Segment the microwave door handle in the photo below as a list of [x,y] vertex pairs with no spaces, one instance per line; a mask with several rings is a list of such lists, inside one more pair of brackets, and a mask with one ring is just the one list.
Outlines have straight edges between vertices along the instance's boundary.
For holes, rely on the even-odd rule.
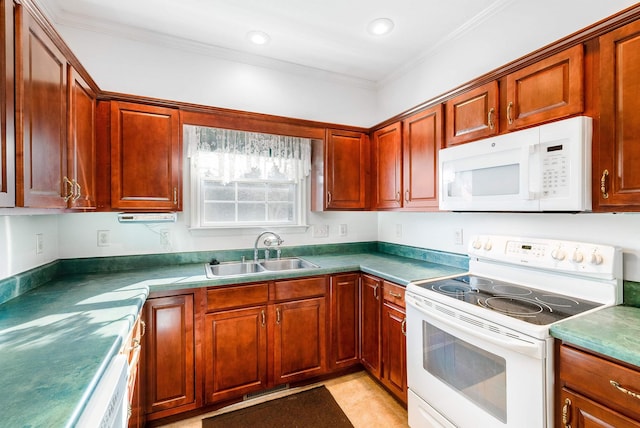
[[510,338],[493,333],[484,331],[483,329],[473,328],[466,326],[464,321],[458,320],[454,321],[443,315],[438,314],[436,310],[428,310],[421,305],[420,302],[412,298],[407,298],[405,294],[406,303],[416,308],[428,318],[432,318],[452,328],[480,339],[486,340],[500,347],[518,352],[522,354],[537,357],[541,357],[541,347],[537,344],[517,339]]
[[536,188],[535,190],[533,183],[536,183],[536,170],[539,157],[538,150],[538,143],[534,144],[528,144],[522,148],[520,166],[521,169],[520,174],[520,194],[522,199],[527,200],[535,200],[537,196]]

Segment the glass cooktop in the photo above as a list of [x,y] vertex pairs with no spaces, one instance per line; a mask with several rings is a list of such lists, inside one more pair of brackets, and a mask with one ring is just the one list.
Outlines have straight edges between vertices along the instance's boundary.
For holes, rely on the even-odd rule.
[[421,284],[417,286],[455,299],[479,306],[537,325],[547,325],[555,322],[600,306],[600,303],[593,302],[524,286],[478,276],[470,274],[457,277]]

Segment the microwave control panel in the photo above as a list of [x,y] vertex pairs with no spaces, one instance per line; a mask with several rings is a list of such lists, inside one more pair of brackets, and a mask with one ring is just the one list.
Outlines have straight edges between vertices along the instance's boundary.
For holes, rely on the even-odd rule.
[[570,193],[569,181],[570,169],[570,157],[568,151],[569,145],[561,142],[555,142],[552,144],[541,146],[542,151],[541,155],[542,159],[542,199],[567,197]]

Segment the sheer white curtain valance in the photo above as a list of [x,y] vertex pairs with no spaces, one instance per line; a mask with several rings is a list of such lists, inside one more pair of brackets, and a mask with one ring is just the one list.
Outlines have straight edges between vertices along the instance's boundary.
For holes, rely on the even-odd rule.
[[190,125],[184,125],[184,132],[185,138],[193,165],[197,167],[202,177],[222,181],[226,183],[242,179],[258,179],[271,180],[298,181],[309,175],[311,163],[311,143],[309,139],[294,137]]

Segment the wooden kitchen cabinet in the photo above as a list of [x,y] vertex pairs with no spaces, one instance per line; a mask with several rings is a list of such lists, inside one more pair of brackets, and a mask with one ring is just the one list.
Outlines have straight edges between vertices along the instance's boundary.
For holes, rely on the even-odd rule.
[[110,132],[111,156],[110,160],[111,182],[111,208],[125,210],[153,210],[178,211],[182,209],[182,155],[180,139],[180,124],[178,110],[169,108],[119,101],[112,101],[110,115]]
[[327,129],[324,143],[325,151],[324,158],[325,162],[324,169],[324,175],[326,190],[324,197],[326,209],[345,209],[360,210],[368,208],[370,155],[370,150],[368,137],[366,133],[334,129]]
[[267,356],[267,335],[266,314],[267,308],[266,304],[261,306],[217,312],[205,315],[205,400],[207,404],[228,399],[240,397],[248,393],[264,389],[268,387]]
[[373,276],[364,274],[361,276],[360,289],[361,308],[360,313],[361,362],[367,371],[368,371],[377,378],[380,378],[381,358],[380,354],[381,324],[382,280]]
[[564,344],[559,346],[558,370],[560,392],[556,401],[556,422],[557,426],[588,427],[640,427],[640,401],[637,396],[640,392],[640,372],[638,368],[614,361],[606,357],[590,353]]
[[402,125],[403,131],[402,152],[403,160],[403,193],[404,197],[403,208],[408,209],[438,209],[438,175],[437,154],[442,145],[442,128],[443,124],[442,113],[443,107],[439,104],[414,115],[404,120]]
[[451,99],[446,102],[446,147],[496,135],[499,131],[499,119],[500,115],[499,104],[499,86],[497,81],[493,81],[471,90],[463,93]]
[[402,122],[396,122],[374,132],[372,136],[372,142],[374,173],[373,188],[374,204],[374,208],[379,209],[393,209],[402,207]]
[[456,96],[446,102],[446,147],[496,135],[503,131],[511,131],[578,114],[584,112],[584,49],[582,45],[577,45],[521,69],[511,72],[499,81],[492,81]]
[[15,114],[14,107],[15,98],[14,81],[14,2],[10,0],[0,0],[0,19],[4,33],[0,47],[0,207],[14,207],[16,203],[15,184],[15,125],[14,118]]
[[640,157],[640,119],[637,113],[640,109],[639,86],[640,88],[640,22],[636,21],[599,37],[599,77],[596,83],[600,98],[600,125],[598,145],[593,147],[594,153],[593,178],[593,196],[594,210],[605,211],[637,211],[640,207],[640,172],[637,161]]
[[96,116],[96,94],[82,77],[73,67],[68,66],[68,108],[69,112],[68,135],[68,189],[66,198],[68,207],[74,209],[96,209],[96,132],[95,128]]
[[349,273],[330,276],[331,319],[331,369],[338,369],[352,366],[359,363],[360,359],[359,352],[359,308],[360,304],[359,293],[360,273]]
[[67,60],[39,23],[22,4],[17,4],[15,18],[15,42],[16,74],[15,79],[16,97],[15,101],[16,121],[16,206],[47,208],[62,208],[66,207],[67,145]]
[[196,311],[194,294],[177,294],[164,297],[153,297],[148,299],[144,308],[144,314],[146,326],[145,342],[143,346],[144,357],[142,367],[145,374],[144,402],[148,421],[195,409],[201,405],[201,390],[196,374],[197,370],[196,351]]
[[511,73],[506,76],[506,103],[503,107],[507,130],[514,130],[552,120],[567,117],[581,113],[584,109],[584,46],[580,44]]
[[404,288],[384,280],[383,287],[382,324],[381,333],[382,359],[381,382],[401,401],[406,404],[407,398],[406,340],[406,315],[404,299]]

